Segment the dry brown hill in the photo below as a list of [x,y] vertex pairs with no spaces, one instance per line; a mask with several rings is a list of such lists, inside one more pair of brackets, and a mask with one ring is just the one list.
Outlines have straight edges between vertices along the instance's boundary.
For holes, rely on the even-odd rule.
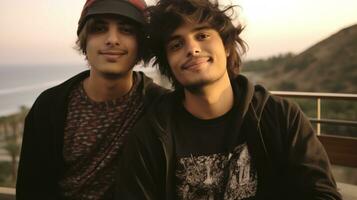
[[357,24],[340,31],[314,45],[305,51],[291,58],[279,65],[274,66],[271,70],[265,70],[260,80],[270,89],[279,90],[307,91],[318,92],[328,92],[357,93]]

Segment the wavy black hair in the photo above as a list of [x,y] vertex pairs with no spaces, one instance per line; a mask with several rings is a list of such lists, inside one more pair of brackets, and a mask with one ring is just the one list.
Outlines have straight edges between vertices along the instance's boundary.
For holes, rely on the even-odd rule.
[[[234,13],[233,8],[236,6],[229,6],[221,10],[217,1],[201,0],[160,0],[156,5],[148,8],[149,26],[150,45],[151,53],[150,58],[154,58],[154,64],[158,66],[161,74],[169,78],[175,89],[182,89],[182,86],[175,78],[168,63],[165,47],[168,39],[173,32],[181,25],[185,22],[194,23],[206,23],[218,32],[223,42],[226,52],[230,52],[227,61],[227,70],[230,78],[236,77],[239,73],[242,62],[241,57],[246,51],[247,47],[240,35],[244,28],[241,24],[234,26],[231,17]],[[226,13],[231,13],[230,16]]]

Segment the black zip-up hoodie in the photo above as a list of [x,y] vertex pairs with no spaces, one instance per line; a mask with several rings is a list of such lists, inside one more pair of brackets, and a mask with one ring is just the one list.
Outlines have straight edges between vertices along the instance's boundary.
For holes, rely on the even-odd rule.
[[[242,124],[238,126],[246,136],[248,148],[257,169],[258,177],[258,185],[256,199],[341,199],[341,195],[337,191],[335,182],[330,170],[330,164],[326,153],[322,145],[319,141],[309,121],[304,115],[297,105],[286,100],[272,95],[261,86],[253,86],[245,77],[240,75],[234,81],[233,87],[239,86],[239,92],[243,97],[238,115],[243,115]],[[174,164],[175,154],[175,149],[173,140],[174,108],[180,96],[179,92],[172,92],[159,99],[155,104],[136,125],[125,146],[118,173],[116,199],[145,199],[149,200],[168,199],[175,199],[175,181],[174,176],[175,168]],[[236,144],[232,143],[230,149]]]
[[[58,184],[60,179],[63,175],[65,165],[63,155],[63,146],[64,130],[68,107],[70,91],[83,80],[89,76],[90,72],[87,70],[73,77],[61,84],[44,91],[36,100],[26,118],[23,136],[23,140],[18,171],[16,190],[16,200],[57,200],[62,199]],[[154,99],[167,91],[153,82],[151,78],[146,77],[142,72],[133,72],[142,77],[142,84],[139,86],[142,92],[144,103],[144,112]]]

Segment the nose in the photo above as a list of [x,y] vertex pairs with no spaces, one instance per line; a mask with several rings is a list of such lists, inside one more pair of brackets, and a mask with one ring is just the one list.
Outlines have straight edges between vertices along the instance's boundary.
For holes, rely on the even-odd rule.
[[186,41],[187,47],[187,55],[188,57],[193,56],[199,55],[201,52],[201,48],[199,42],[195,40],[192,38],[191,38]]
[[106,44],[108,46],[119,46],[120,44],[120,34],[116,27],[109,27],[109,29],[107,33]]

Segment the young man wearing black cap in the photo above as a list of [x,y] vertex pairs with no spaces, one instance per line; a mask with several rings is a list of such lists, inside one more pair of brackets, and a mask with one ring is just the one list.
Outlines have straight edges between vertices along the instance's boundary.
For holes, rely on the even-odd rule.
[[242,55],[246,48],[240,34],[243,29],[240,25],[234,26],[228,15],[232,10],[232,6],[222,11],[217,1],[201,0],[160,0],[157,5],[149,9],[150,27],[150,36],[153,44],[152,48],[161,73],[171,79],[176,91],[163,96],[150,109],[133,130],[124,149],[119,172],[118,185],[119,199],[144,199],[148,200],[167,199],[193,200],[203,199],[215,200],[294,199],[299,200],[322,199],[326,200],[341,199],[331,172],[328,158],[311,125],[298,106],[287,100],[272,95],[261,86],[254,86],[247,78],[238,74]]
[[134,65],[148,56],[144,43],[145,37],[142,27],[145,22],[143,11],[147,4],[142,0],[88,0],[85,4],[79,21],[77,33],[78,37],[77,44],[79,49],[85,56],[90,69],[75,76],[61,84],[45,91],[39,96],[30,111],[26,119],[16,187],[16,196],[17,200],[30,199],[41,199],[45,200],[56,199],[112,199],[113,195],[114,176],[121,148],[127,135],[145,108],[151,102],[152,98],[162,93],[163,89],[156,85],[142,73],[132,72]]

